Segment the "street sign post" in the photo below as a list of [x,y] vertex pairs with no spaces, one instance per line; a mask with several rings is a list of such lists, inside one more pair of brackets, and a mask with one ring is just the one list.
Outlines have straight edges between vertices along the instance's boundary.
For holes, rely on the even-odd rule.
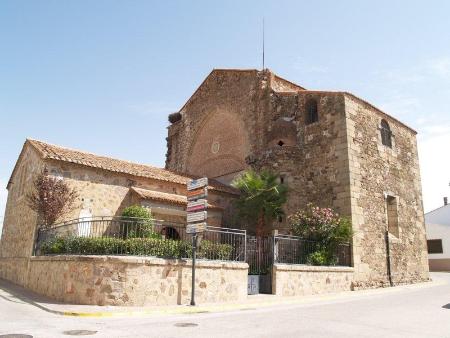
[[186,231],[187,234],[194,234],[198,233],[203,232],[206,230],[206,222],[201,222],[203,223],[197,223],[187,224]]
[[208,178],[203,178],[190,180],[187,184],[187,198],[188,202],[186,210],[187,212],[187,220],[186,233],[192,235],[192,274],[191,297],[190,305],[195,307],[195,274],[196,254],[198,242],[198,234],[204,232],[207,226],[207,199],[207,194]]

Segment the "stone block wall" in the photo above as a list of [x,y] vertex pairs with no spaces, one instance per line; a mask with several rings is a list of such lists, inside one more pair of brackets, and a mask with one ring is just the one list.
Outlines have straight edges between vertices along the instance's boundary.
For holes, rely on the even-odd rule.
[[180,111],[183,118],[170,126],[167,142],[168,149],[167,151],[166,168],[181,172],[221,179],[227,182],[231,181],[235,174],[247,167],[245,159],[255,147],[263,142],[255,131],[263,128],[262,116],[258,117],[260,108],[267,100],[267,74],[253,70],[234,70],[230,71],[214,70],[205,80],[194,94]]
[[26,259],[32,255],[35,232],[37,221],[37,214],[28,207],[26,196],[32,188],[32,183],[36,174],[42,171],[44,164],[34,148],[26,145],[16,165],[17,167],[14,179],[8,186],[8,195],[3,223],[2,233],[0,245],[0,257],[18,258],[22,258]]
[[[7,279],[24,286],[40,294],[65,303],[95,305],[143,306],[189,304],[191,295],[191,265],[190,260],[174,260],[155,258],[108,256],[44,256],[31,258],[27,270],[21,272],[20,276],[27,276],[20,282],[11,277],[5,265],[15,263],[11,261],[5,264],[5,260],[0,260],[0,278]],[[248,267],[247,263],[208,261],[198,261],[196,272],[196,302],[201,303],[207,303],[245,300],[247,296],[247,279]]]
[[349,267],[333,267],[311,266],[300,265],[278,264],[274,264],[272,272],[272,288],[273,294],[284,296],[302,296],[327,293],[346,291],[350,291],[352,288],[354,269]]
[[[387,250],[385,232],[388,228],[388,209],[387,196],[396,197],[398,228],[389,234],[392,279],[395,284],[418,282],[428,279],[428,264],[419,167],[415,132],[398,121],[350,95],[346,95],[345,102],[347,124],[351,196],[352,221],[355,234],[353,244],[353,251],[355,271],[355,284],[363,288],[388,285]],[[392,148],[382,145],[379,127],[382,119],[387,120],[392,132]]]
[[[309,91],[304,90],[298,92],[295,96],[291,93],[272,93],[271,98],[269,119],[267,123],[268,129],[261,131],[261,136],[266,138],[267,148],[253,155],[251,165],[258,170],[267,169],[280,174],[288,188],[288,199],[284,212],[289,215],[305,207],[308,202],[324,207],[331,207],[345,215],[350,215],[350,192],[348,162],[347,141],[345,126],[345,119],[344,98],[343,94]],[[306,102],[312,99],[317,102],[318,112],[318,121],[311,124],[306,123],[307,110]],[[292,125],[296,133],[292,145],[286,140],[281,138],[286,135],[288,122]],[[282,146],[278,145],[278,139],[272,140],[277,135],[283,142]],[[287,227],[286,221],[276,226],[280,228]],[[277,132],[277,128],[283,129]]]

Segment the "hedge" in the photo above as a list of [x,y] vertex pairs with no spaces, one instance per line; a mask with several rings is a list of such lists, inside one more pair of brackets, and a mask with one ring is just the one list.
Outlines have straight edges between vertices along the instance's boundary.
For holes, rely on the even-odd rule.
[[[41,246],[41,253],[45,255],[53,254],[110,255],[140,255],[171,258],[191,258],[192,246],[189,242],[166,239],[150,238],[130,238],[126,239],[116,238],[65,237],[56,237],[44,242]],[[228,244],[217,244],[203,239],[200,244],[197,254],[199,258],[203,258],[221,260],[230,260],[233,248]]]

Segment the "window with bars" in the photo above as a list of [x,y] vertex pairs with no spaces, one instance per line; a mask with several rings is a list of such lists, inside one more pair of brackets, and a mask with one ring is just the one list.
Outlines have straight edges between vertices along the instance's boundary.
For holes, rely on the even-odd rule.
[[380,129],[382,144],[388,147],[392,148],[392,133],[389,125],[386,120],[383,119],[381,122]]
[[318,109],[317,102],[315,99],[311,99],[306,102],[306,124],[311,124],[317,122],[318,122]]

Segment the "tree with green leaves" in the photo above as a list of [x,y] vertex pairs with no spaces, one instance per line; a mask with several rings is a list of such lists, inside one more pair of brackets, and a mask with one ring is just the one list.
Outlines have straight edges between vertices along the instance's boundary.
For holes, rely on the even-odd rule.
[[279,176],[267,170],[259,172],[251,170],[245,172],[234,180],[232,185],[240,191],[240,197],[235,204],[238,211],[238,215],[250,226],[255,226],[256,237],[261,237],[264,233],[265,227],[278,217],[284,215],[282,208],[287,199],[287,187],[279,182]]
[[122,237],[127,238],[137,238],[154,237],[155,235],[153,227],[154,227],[154,220],[150,210],[142,206],[138,205],[133,205],[124,209],[122,213],[122,220],[121,229]]

